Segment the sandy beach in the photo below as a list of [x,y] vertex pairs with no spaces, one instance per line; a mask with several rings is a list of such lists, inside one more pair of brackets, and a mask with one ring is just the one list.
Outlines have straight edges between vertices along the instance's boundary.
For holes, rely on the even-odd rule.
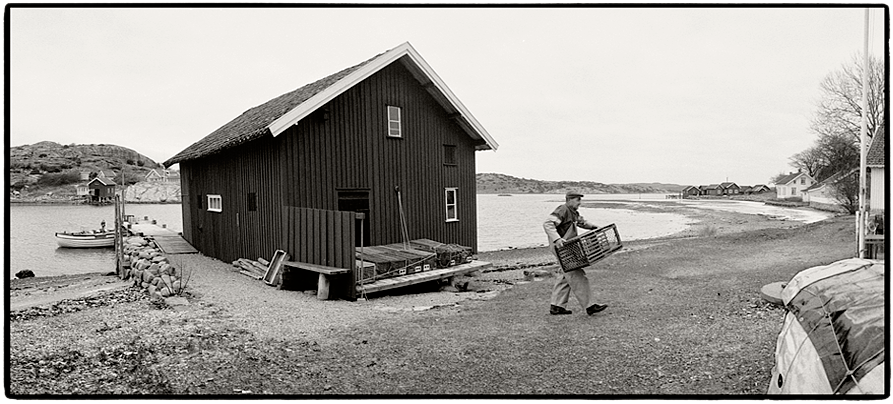
[[547,306],[553,278],[526,276],[530,270],[557,271],[553,256],[544,248],[512,249],[478,254],[478,259],[493,263],[493,269],[469,278],[468,291],[444,290],[438,285],[421,285],[355,302],[318,300],[312,294],[277,290],[232,271],[232,265],[198,255],[180,256],[194,274],[187,297],[189,305],[175,309],[135,295],[126,282],[110,277],[86,275],[11,281],[10,366],[11,394],[333,394],[493,395],[636,394],[761,394],[766,391],[775,343],[784,311],[759,299],[759,288],[766,283],[788,279],[798,271],[852,256],[854,248],[853,217],[843,216],[809,224],[747,214],[702,210],[671,203],[658,208],[696,218],[697,222],[681,233],[657,239],[628,242],[622,251],[587,269],[595,300],[609,304],[608,310],[588,318],[572,298],[570,316],[549,316]]

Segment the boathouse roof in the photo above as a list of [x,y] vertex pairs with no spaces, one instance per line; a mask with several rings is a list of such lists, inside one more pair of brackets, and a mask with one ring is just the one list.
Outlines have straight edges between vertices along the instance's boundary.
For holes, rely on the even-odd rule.
[[207,156],[267,135],[277,136],[296,123],[336,97],[392,63],[399,60],[442,106],[456,117],[456,121],[472,138],[483,141],[476,149],[481,150],[494,150],[498,148],[498,144],[471,114],[433,70],[410,44],[406,42],[372,58],[289,92],[248,110],[163,163],[166,168],[177,163]]

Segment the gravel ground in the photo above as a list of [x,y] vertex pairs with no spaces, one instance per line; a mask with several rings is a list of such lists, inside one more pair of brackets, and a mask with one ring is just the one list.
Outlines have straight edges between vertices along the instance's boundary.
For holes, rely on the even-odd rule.
[[432,292],[437,286],[424,286],[359,302],[322,301],[301,292],[278,290],[232,271],[230,264],[197,255],[181,256],[188,269],[194,269],[188,307],[177,310],[142,299],[40,316],[14,319],[10,326],[10,394],[395,394],[480,395],[527,394],[763,394],[768,384],[775,341],[784,312],[759,300],[759,288],[764,284],[787,279],[800,270],[851,256],[854,230],[851,216],[802,226],[791,223],[743,232],[718,232],[698,238],[696,233],[682,238],[628,243],[628,248],[588,270],[595,300],[611,305],[607,310],[589,318],[571,299],[572,316],[547,315],[551,281],[525,280],[525,269],[554,270],[553,259],[545,248],[481,253],[478,258],[494,263],[494,269],[471,278],[470,292]]

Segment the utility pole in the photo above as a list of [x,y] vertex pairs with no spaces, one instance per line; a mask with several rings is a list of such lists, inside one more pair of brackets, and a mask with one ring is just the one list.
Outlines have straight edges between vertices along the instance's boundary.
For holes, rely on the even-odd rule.
[[869,14],[870,9],[866,7],[864,17],[864,45],[863,58],[861,116],[860,146],[859,197],[859,203],[858,212],[856,216],[857,224],[857,250],[859,258],[865,258],[866,214],[865,204],[866,196],[866,149],[867,127],[868,87],[868,75],[869,64],[868,60]]

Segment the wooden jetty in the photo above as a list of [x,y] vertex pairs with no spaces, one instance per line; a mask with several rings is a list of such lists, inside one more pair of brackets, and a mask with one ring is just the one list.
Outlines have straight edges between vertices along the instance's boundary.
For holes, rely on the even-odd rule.
[[141,235],[147,237],[152,238],[162,251],[167,254],[188,254],[199,252],[191,245],[178,233],[154,223],[146,217],[143,221],[139,221],[125,222],[129,231],[133,235]]

